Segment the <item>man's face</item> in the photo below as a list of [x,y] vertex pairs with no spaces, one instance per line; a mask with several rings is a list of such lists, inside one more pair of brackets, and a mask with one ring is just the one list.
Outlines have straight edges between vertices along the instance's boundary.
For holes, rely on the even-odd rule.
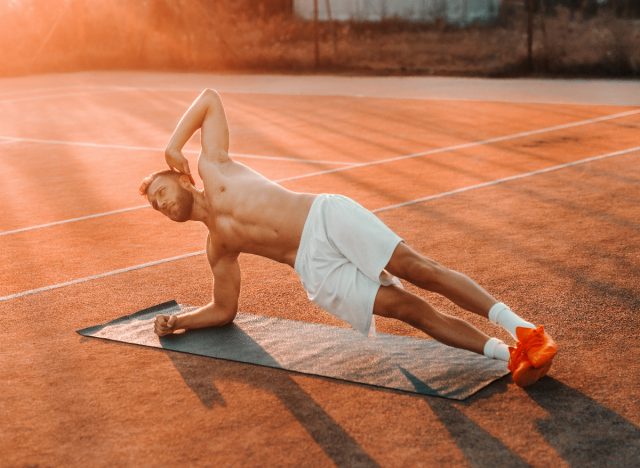
[[171,219],[178,222],[184,222],[190,219],[193,203],[193,196],[191,192],[182,187],[177,177],[161,175],[157,177],[150,185],[147,192],[147,197],[152,207]]

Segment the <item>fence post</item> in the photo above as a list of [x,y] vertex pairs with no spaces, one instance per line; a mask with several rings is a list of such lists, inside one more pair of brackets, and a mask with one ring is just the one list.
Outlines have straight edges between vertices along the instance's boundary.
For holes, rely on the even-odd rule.
[[319,41],[318,18],[318,0],[313,0],[314,4],[314,65],[316,69],[319,67]]
[[527,60],[529,73],[533,71],[533,53],[532,49],[533,41],[533,0],[525,0],[527,9]]
[[331,7],[331,0],[325,0],[325,5],[328,19],[331,25],[331,29],[333,45],[333,49],[334,59],[337,54],[337,45],[336,26],[333,17]]

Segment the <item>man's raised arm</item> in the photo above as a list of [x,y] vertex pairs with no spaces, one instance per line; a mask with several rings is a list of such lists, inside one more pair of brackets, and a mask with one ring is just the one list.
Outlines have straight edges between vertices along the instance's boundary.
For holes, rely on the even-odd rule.
[[221,162],[228,160],[229,134],[227,120],[220,96],[215,90],[205,89],[194,101],[179,121],[165,150],[165,158],[168,165],[175,170],[191,175],[186,159],[181,150],[197,129],[201,129],[201,140],[202,152],[200,156],[212,161]]

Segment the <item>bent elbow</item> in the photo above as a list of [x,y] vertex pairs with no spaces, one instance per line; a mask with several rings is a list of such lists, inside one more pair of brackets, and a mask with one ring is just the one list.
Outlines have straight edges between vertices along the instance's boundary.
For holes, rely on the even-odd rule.
[[201,95],[210,99],[214,99],[218,100],[220,99],[220,95],[219,94],[216,90],[210,88],[206,88],[202,91]]
[[219,325],[217,326],[225,326],[231,324],[234,320],[237,314],[237,308],[233,309],[228,309],[223,311],[220,315],[219,320]]
[[220,321],[218,325],[219,327],[223,327],[231,324],[234,320],[236,315],[235,314],[227,317],[225,317]]

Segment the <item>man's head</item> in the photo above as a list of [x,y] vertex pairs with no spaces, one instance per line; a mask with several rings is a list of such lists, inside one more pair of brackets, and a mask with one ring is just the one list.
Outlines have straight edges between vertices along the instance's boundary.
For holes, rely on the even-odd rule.
[[190,181],[189,176],[172,170],[166,170],[153,173],[146,177],[142,182],[139,188],[140,195],[146,196],[152,207],[171,219],[178,222],[183,222],[190,219],[193,207],[194,198],[191,190],[193,186]]

